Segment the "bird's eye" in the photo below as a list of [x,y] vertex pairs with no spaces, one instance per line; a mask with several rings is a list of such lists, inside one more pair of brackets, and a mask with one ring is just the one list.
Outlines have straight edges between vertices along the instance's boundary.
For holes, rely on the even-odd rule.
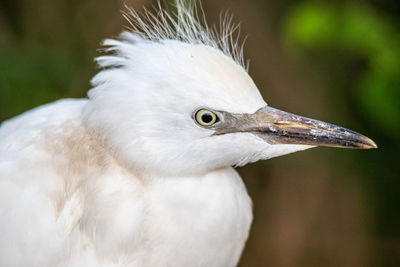
[[219,120],[216,114],[213,112],[209,110],[203,109],[201,109],[197,111],[195,115],[195,120],[202,126],[210,126],[214,124],[219,121]]

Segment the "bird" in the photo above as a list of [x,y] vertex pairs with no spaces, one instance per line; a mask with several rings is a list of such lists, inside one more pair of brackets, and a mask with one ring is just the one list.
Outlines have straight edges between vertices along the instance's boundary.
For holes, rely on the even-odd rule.
[[367,149],[378,147],[371,139],[353,131],[324,122],[285,112],[267,105],[249,74],[243,55],[243,46],[231,34],[236,28],[229,18],[224,20],[220,32],[204,23],[202,13],[193,1],[175,0],[175,13],[159,5],[154,10],[130,11],[125,13],[131,26],[117,38],[104,40],[103,53],[96,60],[100,70],[91,81],[92,86],[85,99],[63,99],[35,108],[2,123],[0,129],[0,266],[64,267],[75,266],[151,267],[156,266],[222,267],[237,265],[245,245],[253,218],[251,201],[244,184],[235,167],[319,146]]

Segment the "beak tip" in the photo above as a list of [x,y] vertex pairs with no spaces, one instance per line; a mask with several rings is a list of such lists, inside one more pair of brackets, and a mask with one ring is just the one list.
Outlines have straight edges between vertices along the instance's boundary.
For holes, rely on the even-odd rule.
[[378,147],[374,141],[367,137],[365,137],[365,139],[363,143],[363,146],[360,148],[365,149],[374,149],[378,148]]

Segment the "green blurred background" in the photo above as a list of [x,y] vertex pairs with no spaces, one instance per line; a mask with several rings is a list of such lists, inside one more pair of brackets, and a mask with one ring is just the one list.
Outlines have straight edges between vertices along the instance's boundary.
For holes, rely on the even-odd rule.
[[[218,0],[202,0],[210,24],[218,24],[220,11],[229,9],[237,22],[241,22],[242,32],[248,36],[245,47],[246,58],[251,60],[250,73],[268,103],[273,106],[291,112],[341,125],[363,133],[377,142],[379,149],[366,151],[319,148],[249,165],[240,170],[254,203],[255,218],[248,243],[239,266],[400,266],[400,163],[398,155],[400,146],[400,0],[335,1],[289,0]],[[107,37],[116,37],[127,23],[119,13],[125,3],[136,10],[156,3],[149,0],[34,0],[0,0],[0,122],[38,105],[66,97],[84,97],[90,87],[89,80],[97,71],[93,58],[99,55],[100,41]]]

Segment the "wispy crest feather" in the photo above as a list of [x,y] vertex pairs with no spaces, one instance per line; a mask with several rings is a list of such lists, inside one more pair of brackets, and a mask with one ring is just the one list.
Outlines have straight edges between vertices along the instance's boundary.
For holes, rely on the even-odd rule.
[[[126,41],[133,43],[141,39],[156,42],[161,42],[167,40],[177,40],[191,44],[201,44],[221,50],[226,55],[230,57],[237,63],[247,70],[248,66],[244,59],[243,52],[244,41],[241,41],[239,24],[233,23],[233,17],[227,12],[221,15],[219,28],[215,26],[208,27],[202,7],[198,8],[198,6],[194,0],[175,0],[174,6],[177,10],[173,12],[163,8],[160,3],[151,10],[144,8],[141,13],[127,7],[127,12],[123,12],[123,16],[126,18],[130,25],[129,31],[125,31],[121,33],[121,38]],[[103,44],[111,47],[106,51],[114,51],[113,47],[118,41],[107,39]],[[110,58],[107,56],[97,58],[98,62]]]

